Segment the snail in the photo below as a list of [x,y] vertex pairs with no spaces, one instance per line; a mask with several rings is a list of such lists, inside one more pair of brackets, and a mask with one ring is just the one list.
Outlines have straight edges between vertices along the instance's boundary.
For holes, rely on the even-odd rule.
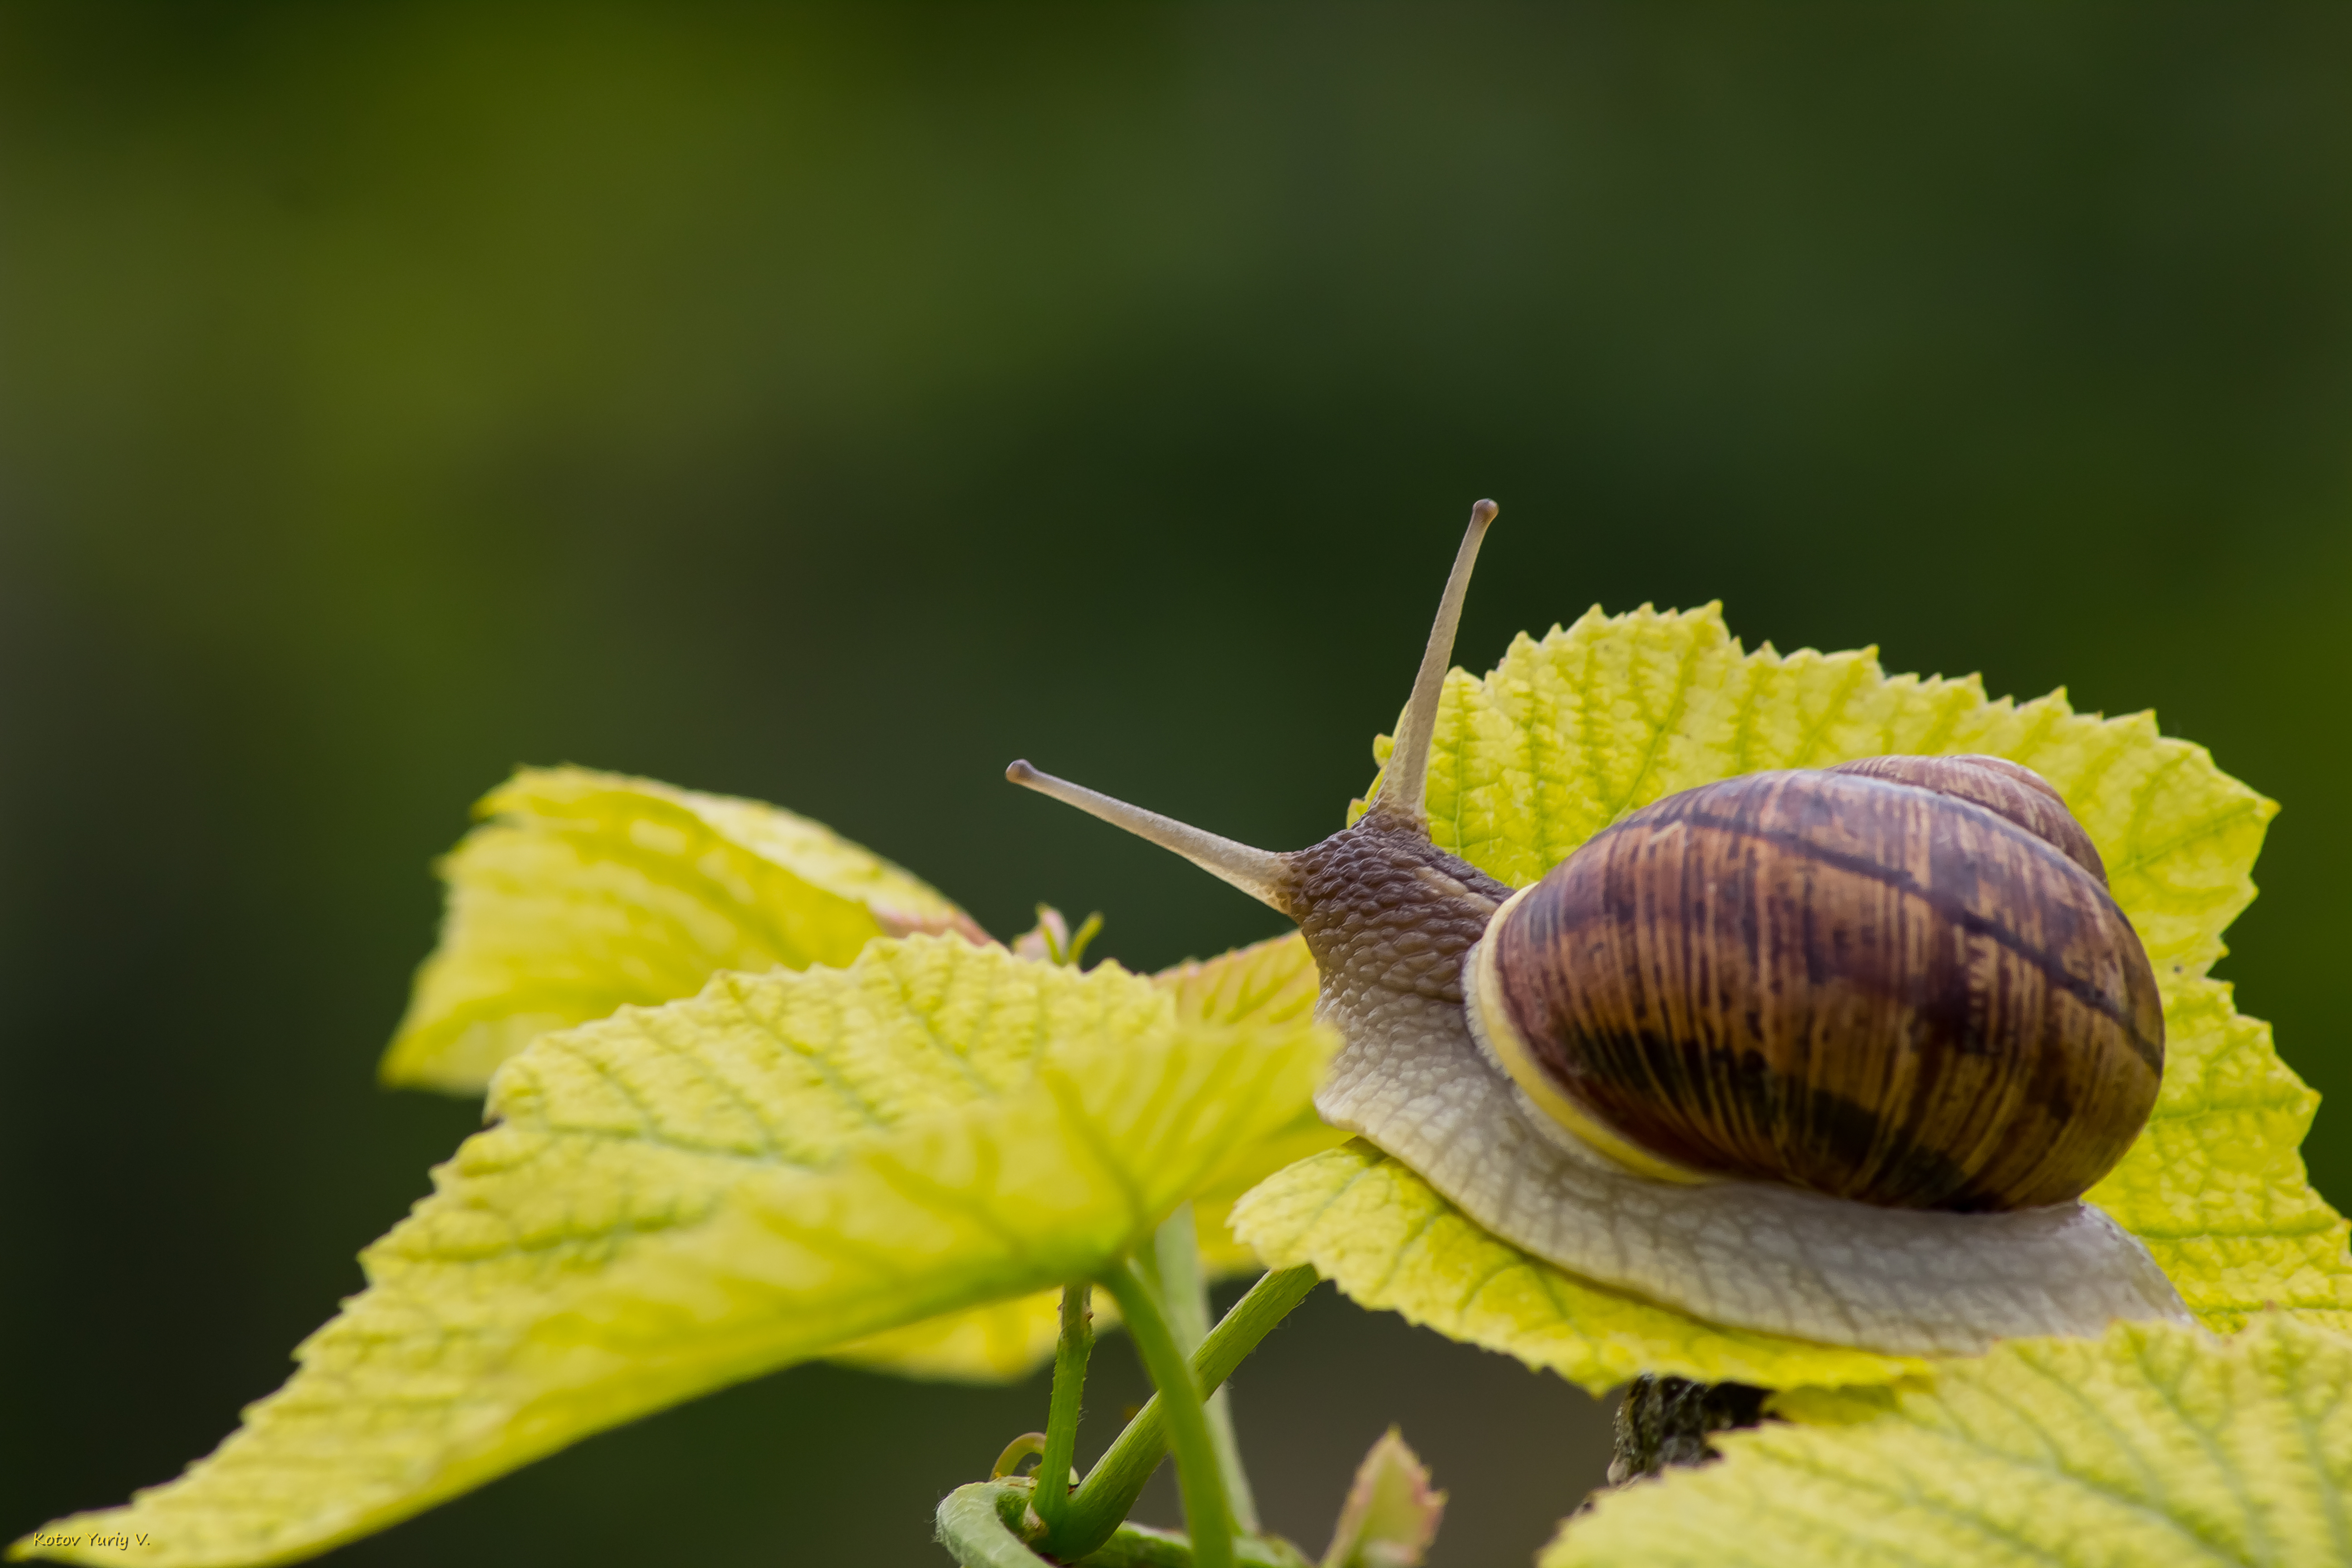
[[1315,1101],[1323,1119],[1393,1155],[1490,1233],[1577,1276],[1726,1325],[1892,1353],[1975,1353],[2005,1336],[2095,1333],[2116,1318],[2189,1321],[2179,1296],[2144,1247],[2080,1196],[2123,1156],[2149,1116],[2163,1070],[2162,1008],[2146,951],[2107,889],[2098,853],[2055,791],[2031,770],[1998,758],[1900,756],[1729,778],[1667,796],[1606,826],[1535,882],[1516,891],[1432,843],[1423,802],[1433,730],[1469,575],[1496,505],[1479,501],[1459,549],[1387,767],[1368,810],[1339,834],[1290,854],[1256,850],[1013,763],[1007,776],[1172,850],[1297,922],[1319,971],[1318,1016],[1337,1026],[1344,1045]]

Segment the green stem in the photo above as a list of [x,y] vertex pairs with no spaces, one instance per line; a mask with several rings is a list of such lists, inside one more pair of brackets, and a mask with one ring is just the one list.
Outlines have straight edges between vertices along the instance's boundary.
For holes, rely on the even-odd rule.
[[[1073,1497],[1063,1528],[1055,1534],[1058,1552],[1066,1559],[1080,1558],[1102,1547],[1124,1521],[1168,1447],[1164,1421],[1165,1397],[1155,1395],[1118,1437]],[[1200,1388],[1213,1390],[1220,1386],[1273,1328],[1311,1291],[1318,1279],[1312,1267],[1302,1267],[1265,1274],[1209,1332],[1192,1362]]]
[[[1157,1264],[1157,1283],[1171,1330],[1181,1350],[1189,1358],[1198,1351],[1209,1330],[1210,1297],[1202,1267],[1192,1204],[1181,1205],[1157,1230],[1151,1250]],[[1242,1533],[1255,1534],[1260,1527],[1253,1493],[1241,1460],[1232,1415],[1230,1389],[1219,1387],[1204,1400],[1205,1415],[1234,1524]]]
[[1014,1533],[1007,1513],[1016,1516],[1026,1501],[1027,1489],[992,1481],[961,1486],[943,1500],[935,1515],[936,1540],[965,1568],[1048,1568],[1047,1564]]
[[1026,1458],[1042,1457],[1045,1447],[1045,1434],[1031,1432],[1020,1436],[1012,1440],[1001,1453],[992,1470],[992,1479],[1000,1479],[1016,1473],[1020,1463]]
[[1034,1507],[1051,1535],[1060,1532],[1069,1508],[1069,1474],[1074,1459],[1086,1373],[1093,1342],[1090,1281],[1078,1281],[1065,1287],[1061,1301],[1060,1330],[1043,1456],[1034,1475]]
[[[936,1538],[964,1568],[1054,1568],[1019,1533],[1019,1521],[1030,1500],[1030,1488],[1018,1481],[975,1483],[957,1489],[943,1500],[936,1515]],[[1189,1539],[1181,1533],[1124,1524],[1099,1549],[1080,1561],[1082,1568],[1192,1568],[1193,1557]],[[1310,1568],[1305,1560],[1286,1542],[1242,1536],[1234,1544],[1235,1568]]]
[[1233,1530],[1217,1457],[1202,1410],[1201,1387],[1188,1360],[1176,1343],[1151,1289],[1133,1264],[1123,1264],[1108,1272],[1102,1282],[1118,1302],[1129,1331],[1157,1389],[1172,1455],[1197,1568],[1234,1568]]
[[[1080,1561],[1080,1568],[1192,1568],[1194,1559],[1189,1538],[1181,1533],[1130,1524],[1122,1526],[1104,1546]],[[1235,1539],[1235,1568],[1310,1568],[1305,1558],[1286,1542],[1244,1535]]]

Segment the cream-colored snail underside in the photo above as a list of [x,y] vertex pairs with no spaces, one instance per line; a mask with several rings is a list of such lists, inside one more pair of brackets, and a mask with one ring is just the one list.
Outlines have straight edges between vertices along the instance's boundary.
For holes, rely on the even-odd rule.
[[1321,1008],[1348,1040],[1316,1102],[1327,1121],[1359,1134],[1414,1170],[1443,1195],[1497,1237],[1580,1278],[1649,1299],[1716,1323],[1892,1353],[1974,1354],[2008,1336],[2096,1334],[2117,1318],[2192,1321],[2176,1291],[2141,1243],[2093,1206],[2078,1202],[2009,1213],[1970,1214],[1893,1209],[1748,1181],[1672,1184],[1629,1173],[1550,1122],[1480,1049],[1461,1005],[1415,995],[1349,996],[1327,990]]

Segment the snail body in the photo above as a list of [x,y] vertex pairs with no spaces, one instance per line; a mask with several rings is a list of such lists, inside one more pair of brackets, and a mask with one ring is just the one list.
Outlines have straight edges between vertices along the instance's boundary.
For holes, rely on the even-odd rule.
[[1280,856],[1234,843],[1014,764],[1010,776],[1167,846],[1296,920],[1319,968],[1318,1012],[1345,1039],[1318,1110],[1406,1163],[1489,1231],[1570,1271],[1725,1323],[1887,1352],[1972,1352],[2010,1334],[2096,1332],[2114,1318],[2186,1317],[2176,1293],[2137,1241],[2078,1198],[2128,1149],[2152,1108],[2162,1068],[2162,1012],[2145,951],[2108,894],[2096,850],[2046,782],[2002,759],[1901,757],[1727,779],[1662,799],[1608,827],[1517,892],[1432,844],[1422,805],[1432,728],[1470,566],[1494,507],[1482,501],[1465,538],[1378,795],[1359,822],[1309,848]]

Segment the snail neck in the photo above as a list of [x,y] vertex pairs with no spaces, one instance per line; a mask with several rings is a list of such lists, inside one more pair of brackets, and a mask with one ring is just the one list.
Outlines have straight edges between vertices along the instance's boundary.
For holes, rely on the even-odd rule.
[[1374,812],[1337,835],[1287,857],[1289,909],[1317,961],[1322,982],[1322,1012],[1353,1039],[1354,1025],[1406,998],[1459,1005],[1463,998],[1463,960],[1511,889],[1466,862],[1434,847],[1421,824]]

